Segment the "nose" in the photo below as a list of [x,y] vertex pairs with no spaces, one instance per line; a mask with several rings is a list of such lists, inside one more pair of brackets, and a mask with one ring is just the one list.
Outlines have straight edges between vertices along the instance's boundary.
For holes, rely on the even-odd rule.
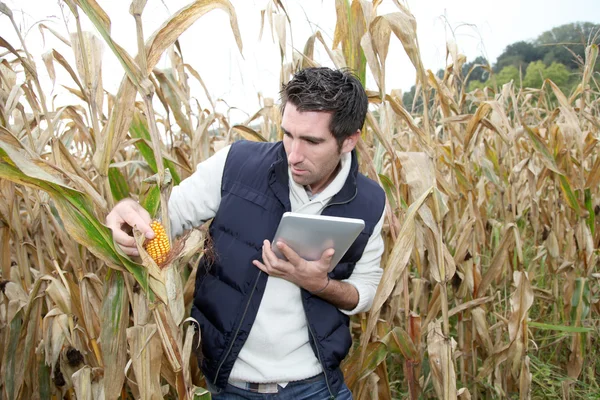
[[292,140],[289,148],[290,150],[288,156],[288,163],[291,165],[298,164],[302,162],[304,158],[301,143],[298,141]]

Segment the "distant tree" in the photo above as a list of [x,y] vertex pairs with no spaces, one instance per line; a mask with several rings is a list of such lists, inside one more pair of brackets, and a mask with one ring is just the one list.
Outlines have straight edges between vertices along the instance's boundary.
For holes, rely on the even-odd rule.
[[479,56],[470,62],[463,64],[462,69],[462,76],[465,77],[471,72],[468,79],[468,84],[472,81],[476,81],[485,82],[489,76],[489,72],[483,67],[479,66],[475,67],[477,65],[489,65],[489,64],[486,58],[482,56]]
[[523,87],[534,88],[541,88],[544,80],[548,79],[555,83],[562,91],[568,94],[571,88],[570,81],[570,77],[571,73],[567,67],[560,63],[553,63],[547,68],[543,62],[544,61],[537,61],[530,64],[527,68],[523,83]]
[[512,65],[508,65],[501,70],[496,76],[496,82],[499,87],[513,80],[516,86],[520,86],[520,76],[519,69]]
[[498,58],[495,66],[494,71],[499,72],[505,67],[511,65],[516,67],[517,69],[524,68],[532,62],[541,59],[541,55],[540,48],[531,43],[524,41],[519,41],[508,46]]
[[557,85],[564,93],[568,94],[571,88],[570,81],[571,81],[570,77],[571,73],[566,66],[560,63],[555,62],[545,69],[544,76],[547,79],[549,79]]
[[402,99],[403,104],[406,109],[410,111],[412,107],[412,105],[414,98],[416,89],[416,85],[413,85],[410,90],[410,91],[404,93]]
[[[503,68],[499,73],[494,76],[496,85],[499,87],[513,80],[516,86],[520,86],[520,76],[519,71],[514,65],[510,65]],[[493,82],[492,79],[488,79],[486,82],[482,82],[474,80],[469,83],[468,90],[471,91],[477,89],[481,89],[486,86],[493,86]]]
[[[423,104],[423,98],[420,92],[418,97],[413,110],[413,104],[416,93],[416,85],[413,85],[410,91],[404,93],[402,99],[403,104],[406,110],[413,111],[418,114],[422,113],[424,109]],[[429,93],[429,107],[432,107],[434,102],[434,97]]]
[[526,71],[525,76],[523,80],[523,86],[529,88],[540,88],[544,79],[545,69],[546,69],[545,65],[543,61],[539,60],[540,61],[533,62],[528,65]]
[[584,62],[585,58],[585,49],[588,44],[593,43],[600,44],[600,25],[588,22],[583,23],[579,22],[559,26],[543,33],[534,41],[534,45],[541,49],[543,62],[548,66],[555,62],[561,63],[570,69],[575,69],[579,67],[578,59]]
[[482,82],[478,80],[471,80],[468,85],[467,87],[467,91],[470,92],[477,89],[482,89],[488,85],[489,81],[483,82]]

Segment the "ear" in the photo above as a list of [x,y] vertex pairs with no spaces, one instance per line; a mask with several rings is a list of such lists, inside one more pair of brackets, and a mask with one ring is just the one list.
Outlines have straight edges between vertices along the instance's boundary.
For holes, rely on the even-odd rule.
[[342,145],[341,152],[341,153],[345,153],[350,152],[354,149],[357,143],[360,138],[361,132],[361,130],[357,130],[352,134],[345,139]]

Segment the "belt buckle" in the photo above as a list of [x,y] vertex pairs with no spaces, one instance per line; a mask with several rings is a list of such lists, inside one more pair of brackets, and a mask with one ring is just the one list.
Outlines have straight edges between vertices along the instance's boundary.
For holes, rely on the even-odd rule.
[[256,393],[270,394],[279,392],[279,388],[277,383],[256,383],[248,382],[230,381],[229,383],[233,386],[245,390]]
[[276,383],[247,383],[249,390],[258,393],[278,393],[278,384]]

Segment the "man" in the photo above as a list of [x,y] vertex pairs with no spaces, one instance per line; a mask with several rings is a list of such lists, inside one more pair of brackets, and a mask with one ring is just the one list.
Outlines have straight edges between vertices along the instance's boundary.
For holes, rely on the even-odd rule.
[[[197,166],[196,172],[173,190],[168,204],[173,236],[212,218],[210,233],[215,256],[212,262],[203,257],[198,267],[192,315],[201,325],[202,369],[214,399],[267,398],[274,392],[279,399],[352,399],[339,366],[352,344],[349,328],[349,315],[369,310],[382,273],[379,263],[384,249],[381,233],[385,203],[385,194],[377,184],[359,173],[355,149],[367,111],[368,100],[363,87],[356,77],[345,71],[335,71],[328,68],[310,68],[298,72],[282,90],[282,119],[283,141],[276,143],[235,142]],[[282,214],[287,211],[357,218],[365,220],[365,228],[332,272],[327,273],[334,249],[325,250],[320,260],[311,262],[304,260],[282,243],[275,243],[288,260],[277,259],[268,240],[273,238]],[[120,228],[125,225],[135,225],[149,238],[153,237],[148,214],[132,199],[117,204],[106,220],[116,240],[129,255],[137,255],[133,239]]]

